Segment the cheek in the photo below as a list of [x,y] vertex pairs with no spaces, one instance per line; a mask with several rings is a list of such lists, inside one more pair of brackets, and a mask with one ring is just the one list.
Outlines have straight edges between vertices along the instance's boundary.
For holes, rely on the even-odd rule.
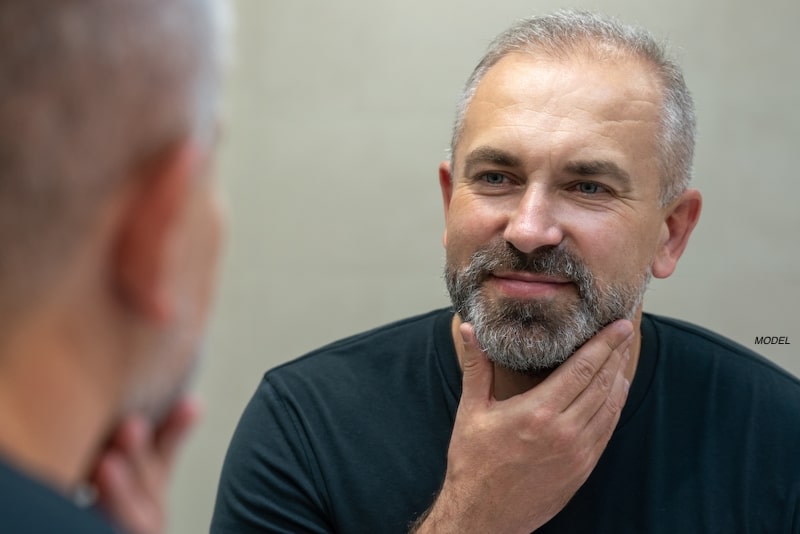
[[475,223],[474,218],[465,218],[463,221],[458,218],[451,218],[446,229],[446,237],[445,248],[447,260],[449,264],[465,265],[471,260],[473,254],[480,248],[484,246],[494,237],[480,225]]
[[[655,255],[655,244],[657,240],[657,233],[648,232],[646,227],[633,225],[627,233],[620,233],[614,241],[613,247],[614,253],[610,260],[611,264],[612,276],[618,280],[626,280],[643,275],[652,265]],[[614,271],[618,274],[614,277]]]
[[646,218],[584,213],[571,219],[572,223],[565,230],[565,240],[568,248],[572,248],[583,259],[598,278],[607,281],[619,281],[644,273],[653,261],[659,231],[655,220]]
[[502,234],[504,227],[504,217],[502,211],[488,203],[480,200],[473,195],[457,190],[454,194],[449,206],[445,235],[446,239],[445,245],[448,252],[465,249],[474,249],[484,245],[491,240]]

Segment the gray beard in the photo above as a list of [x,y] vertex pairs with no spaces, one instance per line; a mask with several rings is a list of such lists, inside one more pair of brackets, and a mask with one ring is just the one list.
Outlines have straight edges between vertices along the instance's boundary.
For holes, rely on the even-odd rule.
[[[528,374],[540,374],[556,368],[603,327],[620,318],[633,319],[641,303],[651,276],[650,269],[629,284],[620,284],[601,287],[584,263],[575,255],[560,247],[543,247],[531,254],[524,254],[503,240],[477,250],[467,267],[459,269],[447,263],[445,270],[445,279],[454,309],[463,320],[473,325],[477,340],[492,362],[513,371]],[[578,290],[578,298],[569,302],[561,302],[504,298],[490,298],[483,294],[483,284],[494,271],[522,271],[564,278],[574,283]]]

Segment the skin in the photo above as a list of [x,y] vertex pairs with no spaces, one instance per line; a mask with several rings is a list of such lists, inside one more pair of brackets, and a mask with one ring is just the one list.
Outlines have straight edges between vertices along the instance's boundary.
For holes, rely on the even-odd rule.
[[117,427],[96,461],[90,480],[96,489],[99,505],[109,517],[115,518],[117,523],[125,526],[127,532],[142,534],[166,532],[167,517],[165,505],[167,485],[180,447],[200,416],[200,407],[195,399],[185,397],[175,404],[165,420],[157,427],[147,418],[133,415],[126,417]]
[[[658,132],[660,89],[648,66],[637,59],[623,57],[605,61],[579,56],[559,60],[523,54],[508,54],[487,72],[467,110],[463,131],[454,153],[454,169],[445,161],[439,171],[446,221],[444,240],[448,262],[463,268],[478,247],[501,238],[526,254],[545,246],[562,246],[579,255],[602,285],[633,280],[649,270],[660,279],[672,274],[700,214],[700,193],[690,189],[667,206],[659,207]],[[448,466],[444,486],[417,532],[532,532],[559,512],[591,473],[618,421],[639,356],[641,307],[632,324],[619,320],[600,332],[548,377],[529,377],[492,366],[475,342],[471,326],[454,317],[453,337],[464,374],[463,392],[448,454]],[[578,298],[574,285],[513,273],[495,273],[482,287],[488,298],[543,299],[554,304]]]
[[[163,327],[156,345],[149,350],[140,377],[131,383],[123,415],[113,427],[88,476],[98,490],[98,504],[129,532],[136,534],[156,534],[165,532],[167,526],[166,491],[178,450],[200,417],[201,410],[198,401],[186,395],[184,390],[197,362],[198,342],[203,333],[213,292],[224,227],[220,197],[215,185],[208,175],[211,164],[210,153],[197,153],[189,146],[168,160],[162,172],[175,174],[178,178],[156,200],[145,198],[141,210],[150,212],[147,218],[138,210],[127,231],[126,240],[144,243],[142,248],[132,244],[128,257],[119,263],[120,273],[138,264],[130,279],[122,275],[120,283],[129,303]],[[154,220],[162,220],[164,234],[149,225]]]
[[495,393],[495,370],[475,340],[471,325],[464,323],[459,328],[462,344],[463,389],[450,444],[445,482],[434,504],[414,532],[447,533],[480,532],[529,533],[545,523],[563,508],[574,493],[586,480],[610,437],[627,396],[629,383],[624,376],[624,369],[629,361],[633,330],[630,322],[621,319],[602,331],[534,389],[505,400],[498,399]]
[[204,330],[213,292],[224,227],[219,193],[210,177],[211,152],[199,153],[190,145],[169,156],[158,174],[172,174],[175,178],[170,186],[168,179],[160,194],[144,199],[122,231],[131,248],[118,265],[120,287],[127,303],[160,328],[155,340],[146,353],[139,377],[131,382],[121,417],[113,426],[88,475],[98,491],[98,503],[106,513],[133,534],[161,534],[167,528],[166,491],[178,449],[200,417],[200,403],[185,394],[184,390],[198,357],[198,344]]
[[165,147],[156,158],[134,165],[121,186],[109,195],[75,253],[64,260],[53,289],[34,306],[0,348],[0,424],[5,429],[0,439],[0,451],[23,469],[68,495],[82,482],[93,480],[99,492],[98,499],[116,523],[134,534],[156,534],[166,530],[165,489],[178,447],[199,417],[198,405],[182,393],[196,358],[199,339],[208,314],[223,231],[220,205],[210,174],[214,146],[185,137]]

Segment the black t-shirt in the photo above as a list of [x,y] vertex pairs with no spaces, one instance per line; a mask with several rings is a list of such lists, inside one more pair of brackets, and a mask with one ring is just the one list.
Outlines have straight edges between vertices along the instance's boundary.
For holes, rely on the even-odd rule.
[[[448,444],[461,391],[461,375],[450,331],[452,310],[438,310],[339,341],[267,373],[239,422],[224,464],[211,531],[216,534],[246,534],[252,532],[407,532],[409,525],[431,505],[445,475]],[[800,382],[760,356],[713,333],[686,323],[645,314],[642,323],[642,348],[637,371],[617,429],[594,471],[566,507],[537,533],[800,533]]]
[[0,533],[7,534],[114,534],[114,530],[94,512],[78,507],[70,501],[47,486],[23,474],[15,468],[0,460]]

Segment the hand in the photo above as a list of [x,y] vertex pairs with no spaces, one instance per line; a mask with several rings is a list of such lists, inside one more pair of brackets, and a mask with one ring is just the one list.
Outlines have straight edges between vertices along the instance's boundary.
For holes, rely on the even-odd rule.
[[456,533],[481,532],[530,533],[554,517],[587,479],[605,448],[617,423],[626,398],[629,384],[623,375],[633,334],[631,322],[620,320],[608,326],[589,341],[539,385],[524,393],[502,401],[496,400],[493,395],[494,368],[477,344],[471,324],[465,323],[460,326],[466,349],[463,361],[463,390],[449,447],[447,471],[441,492],[416,532]]
[[190,430],[199,419],[200,410],[198,401],[187,397],[179,400],[157,428],[143,416],[132,415],[123,419],[114,432],[106,449],[102,451],[91,477],[97,491],[98,504],[113,521],[127,532],[133,534],[162,534],[166,528],[166,499],[167,485],[174,463],[177,451]]

